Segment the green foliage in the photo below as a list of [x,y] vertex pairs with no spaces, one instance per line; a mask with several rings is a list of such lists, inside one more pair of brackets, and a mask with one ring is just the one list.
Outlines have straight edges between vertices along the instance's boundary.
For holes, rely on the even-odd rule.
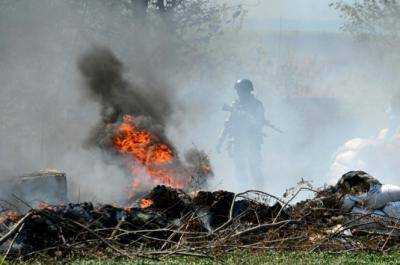
[[332,3],[331,6],[338,10],[346,21],[342,29],[350,33],[358,39],[361,40],[377,40],[381,43],[391,47],[397,47],[400,40],[400,4],[398,0],[365,0],[350,2],[341,0],[338,2]]
[[344,31],[349,33],[357,40],[361,42],[371,52],[368,57],[380,62],[382,75],[387,77],[390,81],[381,89],[385,89],[387,95],[397,94],[399,78],[398,72],[400,69],[400,51],[398,48],[400,44],[400,0],[361,0],[357,1],[339,0],[330,5],[340,12],[345,24],[341,27]]
[[[112,260],[80,259],[68,262],[68,264],[79,265],[115,265],[119,264],[124,265],[153,265],[157,264],[176,265],[200,265],[223,264],[229,265],[244,264],[250,264],[254,265],[263,264],[270,264],[272,265],[279,264],[355,264],[359,265],[366,264],[397,264],[400,257],[399,253],[388,254],[368,253],[345,253],[341,254],[323,253],[286,252],[281,253],[269,252],[258,252],[254,253],[250,252],[238,251],[238,252],[213,259],[184,257],[170,257],[163,259],[158,262],[154,261],[140,259],[135,261],[123,261],[116,259]],[[35,264],[40,265],[58,263],[47,260],[41,261],[29,261],[25,263],[17,263],[20,264]]]

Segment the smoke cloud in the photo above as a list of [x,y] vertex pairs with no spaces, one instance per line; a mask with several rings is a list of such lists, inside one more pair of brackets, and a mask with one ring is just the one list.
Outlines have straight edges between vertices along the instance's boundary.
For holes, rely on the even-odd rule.
[[78,66],[81,73],[84,76],[86,85],[84,87],[89,97],[101,104],[101,120],[94,130],[89,140],[89,144],[93,144],[104,139],[101,135],[105,132],[105,126],[122,120],[123,116],[127,114],[148,117],[147,122],[153,124],[147,124],[146,128],[154,133],[159,137],[166,141],[165,131],[163,131],[167,121],[172,111],[170,99],[173,95],[169,95],[165,85],[158,83],[158,86],[152,86],[156,79],[151,78],[141,86],[129,83],[123,79],[123,65],[109,49],[96,47],[83,55],[78,62]]
[[[72,198],[76,200],[93,200],[103,202],[120,201],[126,195],[120,191],[131,184],[119,159],[105,159],[102,139],[111,139],[103,132],[104,125],[118,121],[124,113],[128,113],[151,118],[142,124],[173,144],[178,155],[193,147],[204,150],[209,154],[216,177],[210,188],[237,191],[255,187],[279,195],[303,177],[320,186],[333,178],[328,173],[340,146],[352,138],[375,139],[380,130],[388,125],[385,107],[400,83],[397,77],[398,62],[390,57],[390,52],[353,41],[351,37],[338,32],[324,31],[323,25],[316,31],[286,30],[293,21],[280,20],[273,7],[268,11],[275,22],[262,22],[270,18],[258,14],[256,22],[247,16],[242,31],[233,31],[210,43],[203,55],[191,49],[182,52],[163,22],[152,28],[120,11],[117,5],[109,5],[104,1],[68,1],[40,0],[36,1],[2,1],[0,8],[0,93],[1,125],[0,140],[0,176],[6,178],[45,168],[57,168],[67,173]],[[256,95],[264,104],[268,119],[283,130],[284,135],[265,129],[262,166],[265,176],[265,185],[253,187],[247,179],[236,179],[232,159],[224,152],[218,155],[214,150],[227,113],[220,110],[224,103],[228,104],[236,98],[233,86],[235,80],[246,77],[253,80]],[[378,177],[394,170],[387,168],[373,173]],[[381,182],[399,180],[388,174]],[[380,168],[372,161],[369,168]]]

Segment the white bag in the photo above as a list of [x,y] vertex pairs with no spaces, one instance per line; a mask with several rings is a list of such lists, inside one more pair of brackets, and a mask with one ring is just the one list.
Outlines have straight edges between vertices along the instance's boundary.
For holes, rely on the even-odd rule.
[[378,209],[384,207],[387,203],[392,202],[400,201],[400,187],[393,185],[376,185],[371,188],[366,194],[363,194],[357,197],[362,200],[365,204],[364,206],[365,206],[371,209]]
[[345,195],[342,202],[342,209],[345,211],[350,211],[358,202],[362,202],[361,201],[358,197],[358,196],[349,195]]
[[353,214],[368,215],[372,217],[382,217],[386,216],[386,213],[382,211],[378,210],[372,210],[372,211],[366,208],[354,207],[351,212]]
[[395,201],[397,202],[391,202],[387,203],[385,207],[383,208],[383,212],[388,216],[393,218],[397,218],[400,219],[400,201]]
[[342,205],[342,209],[346,211],[350,211],[354,206],[358,205],[374,210],[384,207],[387,203],[400,201],[400,187],[393,185],[373,185],[367,193],[362,194],[358,196],[346,195],[343,200]]

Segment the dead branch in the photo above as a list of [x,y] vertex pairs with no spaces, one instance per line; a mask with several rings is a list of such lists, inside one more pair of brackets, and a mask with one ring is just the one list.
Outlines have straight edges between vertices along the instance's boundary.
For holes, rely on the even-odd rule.
[[10,238],[16,234],[24,223],[33,215],[35,214],[34,211],[30,211],[21,219],[17,222],[11,230],[2,237],[0,239],[0,246]]

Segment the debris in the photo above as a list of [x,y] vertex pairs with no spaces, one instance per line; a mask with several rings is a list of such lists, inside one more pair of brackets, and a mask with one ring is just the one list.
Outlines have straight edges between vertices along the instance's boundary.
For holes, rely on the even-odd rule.
[[[327,250],[336,251],[373,250],[400,250],[400,227],[398,220],[400,201],[390,201],[396,199],[397,189],[391,190],[390,196],[385,196],[386,204],[378,209],[372,209],[356,200],[351,207],[343,207],[343,203],[350,198],[363,197],[376,187],[385,187],[379,181],[362,171],[354,171],[344,175],[336,185],[317,190],[313,189],[307,185],[299,189],[293,189],[292,197],[284,201],[275,196],[259,191],[248,191],[236,194],[225,191],[199,191],[194,195],[190,195],[181,190],[159,185],[138,201],[146,207],[123,208],[109,205],[93,205],[89,203],[58,205],[48,205],[28,211],[25,215],[3,214],[0,219],[0,233],[4,234],[0,240],[1,250],[5,252],[9,259],[34,255],[43,252],[57,257],[73,253],[97,253],[110,254],[132,258],[136,256],[152,258],[162,255],[180,255],[213,256],[237,249],[299,250],[306,251]],[[291,205],[288,204],[303,190],[316,192],[314,198]]]
[[342,209],[343,208],[346,212],[356,207],[362,210],[355,210],[358,211],[364,211],[361,209],[370,210],[383,210],[383,213],[390,213],[389,217],[396,217],[400,218],[400,214],[395,214],[400,212],[400,208],[397,210],[400,205],[400,187],[394,185],[382,184],[373,177],[362,171],[353,171],[355,172],[350,172],[344,175],[337,185],[339,189],[348,194],[344,196]]
[[383,212],[388,216],[394,218],[400,218],[400,201],[397,201],[393,202],[388,202],[383,209]]
[[[8,203],[13,209],[24,213],[32,207],[37,207],[44,202],[51,204],[60,204],[68,202],[67,187],[67,178],[65,173],[54,170],[43,170],[40,171],[20,176],[11,179],[7,179],[3,181],[8,183],[0,183],[4,187],[5,185],[8,189],[2,189],[10,192],[1,194],[1,200]],[[5,205],[1,208],[7,208]]]
[[368,192],[372,187],[382,185],[377,179],[367,173],[363,171],[350,171],[342,176],[342,177],[338,182],[336,186],[339,189],[344,193],[353,194],[358,194],[366,192]]

